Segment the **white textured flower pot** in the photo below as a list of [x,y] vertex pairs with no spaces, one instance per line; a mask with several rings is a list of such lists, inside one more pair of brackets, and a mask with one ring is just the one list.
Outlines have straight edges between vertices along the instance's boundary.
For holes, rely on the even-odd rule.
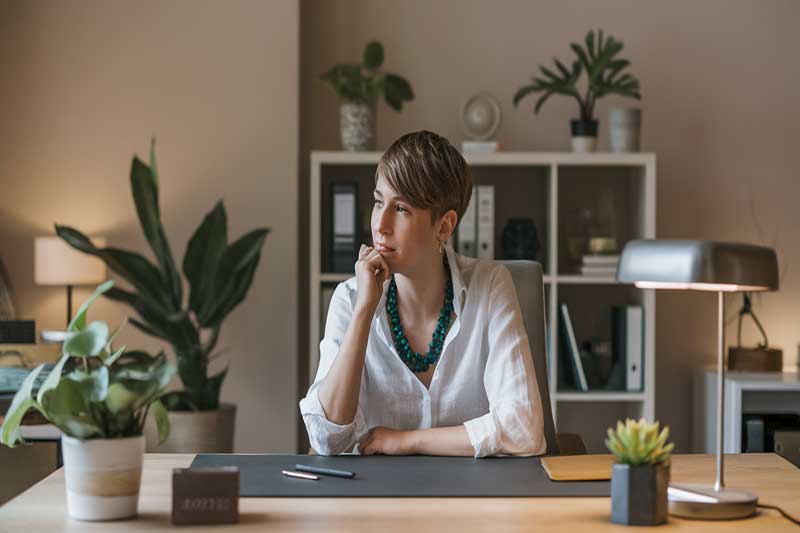
[[211,411],[167,411],[171,426],[169,436],[165,442],[159,445],[156,425],[152,416],[148,416],[145,426],[145,434],[147,438],[147,451],[151,453],[233,453],[236,410],[236,404],[221,403],[219,409]]
[[62,445],[65,473],[68,514],[73,518],[80,520],[100,521],[126,518],[136,516],[138,505],[145,441],[144,436],[110,439],[98,439],[82,440],[64,435],[62,439]]

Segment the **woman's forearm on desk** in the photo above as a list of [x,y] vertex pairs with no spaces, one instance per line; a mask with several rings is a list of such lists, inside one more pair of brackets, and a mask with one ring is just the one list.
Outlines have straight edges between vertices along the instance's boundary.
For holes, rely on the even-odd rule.
[[411,436],[413,449],[413,453],[424,455],[467,456],[473,456],[475,452],[468,435],[465,426],[461,426],[444,427],[416,430],[413,430]]
[[353,315],[333,364],[318,388],[318,397],[328,420],[340,425],[349,424],[354,420],[358,405],[359,394],[369,332],[371,316],[368,312],[356,311]]

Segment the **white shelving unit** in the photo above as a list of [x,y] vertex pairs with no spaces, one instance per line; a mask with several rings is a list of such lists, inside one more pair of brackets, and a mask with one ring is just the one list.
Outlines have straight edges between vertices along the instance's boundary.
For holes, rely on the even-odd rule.
[[[621,219],[618,239],[620,247],[632,238],[655,238],[656,204],[656,156],[649,153],[624,154],[602,153],[501,152],[496,154],[467,156],[475,184],[494,183],[496,191],[496,242],[499,247],[503,217],[520,216],[525,209],[533,212],[542,245],[544,277],[547,306],[549,381],[554,416],[559,430],[582,433],[590,451],[599,451],[609,423],[626,416],[643,416],[651,420],[655,418],[655,296],[653,290],[641,290],[619,284],[613,277],[589,277],[576,274],[566,262],[565,226],[572,211],[584,201],[588,201],[600,191],[610,190],[623,206],[616,215]],[[557,318],[559,302],[567,300],[571,313],[598,318],[597,322],[609,321],[609,306],[624,303],[635,303],[643,307],[645,319],[644,385],[642,391],[593,391],[583,392],[558,390],[559,339]],[[328,186],[329,180],[351,179],[359,183],[359,197],[370,202],[375,169],[382,152],[352,152],[315,151],[311,153],[310,218],[309,382],[315,377],[318,361],[318,348],[324,326],[320,321],[322,286],[333,286],[353,274],[323,272],[323,233],[328,215],[324,210],[323,188]],[[366,231],[370,204],[363,204],[362,225]],[[503,188],[513,184],[515,192],[503,198]],[[576,336],[582,327],[575,323]]]

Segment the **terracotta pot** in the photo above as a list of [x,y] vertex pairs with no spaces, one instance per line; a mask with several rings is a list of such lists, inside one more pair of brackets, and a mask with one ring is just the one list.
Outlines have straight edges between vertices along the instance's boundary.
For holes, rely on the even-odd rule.
[[73,519],[94,521],[113,520],[135,516],[138,511],[138,501],[145,444],[145,436],[111,439],[98,439],[82,440],[62,435],[62,446],[64,462],[68,513]]
[[236,408],[234,404],[221,403],[219,409],[212,411],[168,411],[171,427],[169,436],[163,444],[158,445],[158,437],[156,425],[153,417],[149,415],[145,427],[148,453],[233,453]]

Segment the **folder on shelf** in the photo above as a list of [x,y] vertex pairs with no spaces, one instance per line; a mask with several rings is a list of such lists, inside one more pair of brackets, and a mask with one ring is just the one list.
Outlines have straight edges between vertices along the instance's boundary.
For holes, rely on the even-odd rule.
[[468,206],[460,223],[458,229],[457,244],[459,254],[470,257],[477,257],[477,234],[476,213],[477,191],[474,187],[468,205]]
[[551,456],[541,458],[541,463],[549,478],[554,481],[575,481],[610,480],[613,458],[612,454],[593,454],[591,455]]
[[641,306],[615,306],[612,311],[612,322],[613,326],[612,341],[615,358],[620,361],[624,361],[625,371],[625,386],[627,391],[641,391],[643,387],[643,379],[644,333],[643,310]]
[[578,346],[568,308],[563,302],[560,306],[561,316],[561,324],[566,352],[573,372],[576,389],[580,391],[588,391],[588,385],[582,363]]
[[495,215],[494,186],[490,185],[478,185],[477,190],[478,195],[477,204],[478,238],[478,248],[477,252],[479,258],[494,259],[494,221]]
[[357,222],[357,185],[353,183],[334,183],[331,188],[332,202],[332,213],[331,226],[332,230],[331,251],[331,272],[346,273],[352,272],[357,258],[357,245],[358,241]]

